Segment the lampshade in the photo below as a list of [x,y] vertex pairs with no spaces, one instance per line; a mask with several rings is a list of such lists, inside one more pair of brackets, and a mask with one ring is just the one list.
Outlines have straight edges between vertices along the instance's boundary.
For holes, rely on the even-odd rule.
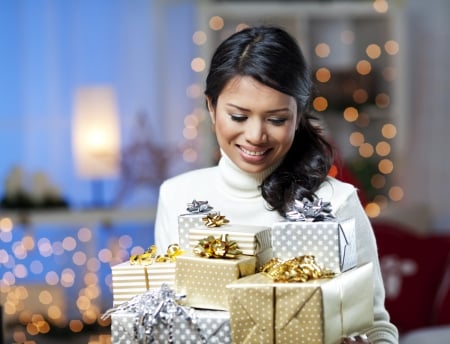
[[95,86],[91,87],[83,87],[78,89],[75,94],[72,124],[72,146],[76,171],[79,176],[83,178],[94,179],[100,179],[116,177],[119,173],[120,147],[121,143],[120,134],[120,127],[115,92],[111,87],[105,86]]

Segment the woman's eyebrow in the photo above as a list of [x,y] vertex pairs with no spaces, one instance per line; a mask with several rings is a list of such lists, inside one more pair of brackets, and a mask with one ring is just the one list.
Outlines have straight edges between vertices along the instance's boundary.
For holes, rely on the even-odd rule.
[[[290,112],[291,110],[287,107],[282,107],[284,108],[279,108],[266,111],[266,113],[271,113],[286,112]],[[246,112],[250,112],[251,110],[231,103],[226,103],[225,105],[233,107],[240,111]]]

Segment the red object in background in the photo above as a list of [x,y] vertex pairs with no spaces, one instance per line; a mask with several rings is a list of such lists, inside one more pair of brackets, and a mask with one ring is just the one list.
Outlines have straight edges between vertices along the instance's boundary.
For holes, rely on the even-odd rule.
[[446,323],[450,325],[450,312],[444,308],[444,303],[450,303],[450,283],[444,277],[450,278],[449,262],[450,256],[450,235],[417,235],[411,230],[395,223],[380,223],[374,222],[373,226],[377,241],[380,261],[386,293],[386,300],[385,305],[391,316],[391,320],[398,328],[400,332],[406,332],[414,329]]

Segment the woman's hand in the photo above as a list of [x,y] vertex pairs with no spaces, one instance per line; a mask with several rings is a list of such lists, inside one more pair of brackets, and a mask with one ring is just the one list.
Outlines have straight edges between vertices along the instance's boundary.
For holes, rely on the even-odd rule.
[[362,334],[364,335],[352,336],[348,337],[343,340],[342,343],[343,344],[365,344],[370,343],[366,335]]

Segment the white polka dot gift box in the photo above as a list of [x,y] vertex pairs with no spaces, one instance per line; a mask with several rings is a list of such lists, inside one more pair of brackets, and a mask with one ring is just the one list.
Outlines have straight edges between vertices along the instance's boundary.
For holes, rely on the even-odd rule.
[[183,303],[192,307],[216,310],[228,310],[228,305],[226,285],[242,277],[255,273],[256,259],[254,256],[250,256],[240,255],[233,259],[228,259],[208,258],[197,256],[192,253],[187,253],[177,258],[175,273],[175,282],[177,292],[186,295]]
[[[231,344],[230,325],[230,316],[228,311],[198,310],[179,305],[173,291],[165,285],[159,290],[154,290],[137,296],[118,307],[107,312],[102,318],[111,317],[111,344],[165,343],[182,344]],[[161,298],[160,293],[164,293]]]
[[178,216],[178,223],[179,243],[182,249],[187,249],[189,246],[189,229],[201,226],[205,225],[204,224],[203,218],[210,213],[216,213],[211,205],[209,205],[208,201],[200,201],[194,200],[187,204],[187,213]]
[[265,274],[260,273],[242,278],[232,283],[227,286],[230,308],[232,343],[262,344],[282,343],[287,344],[340,344],[343,337],[360,333],[371,326],[373,322],[373,289],[372,264],[369,263],[336,275],[336,277],[313,280],[302,283],[277,283]]
[[337,221],[330,212],[329,203],[323,202],[319,199],[312,202],[305,200],[301,202],[296,201],[296,204],[292,211],[286,214],[287,220],[272,224],[272,238],[273,256],[283,259],[289,259],[293,257],[305,255],[314,255],[323,266],[335,272],[343,272],[356,266],[357,262],[355,231],[355,220],[352,218],[340,221]]

